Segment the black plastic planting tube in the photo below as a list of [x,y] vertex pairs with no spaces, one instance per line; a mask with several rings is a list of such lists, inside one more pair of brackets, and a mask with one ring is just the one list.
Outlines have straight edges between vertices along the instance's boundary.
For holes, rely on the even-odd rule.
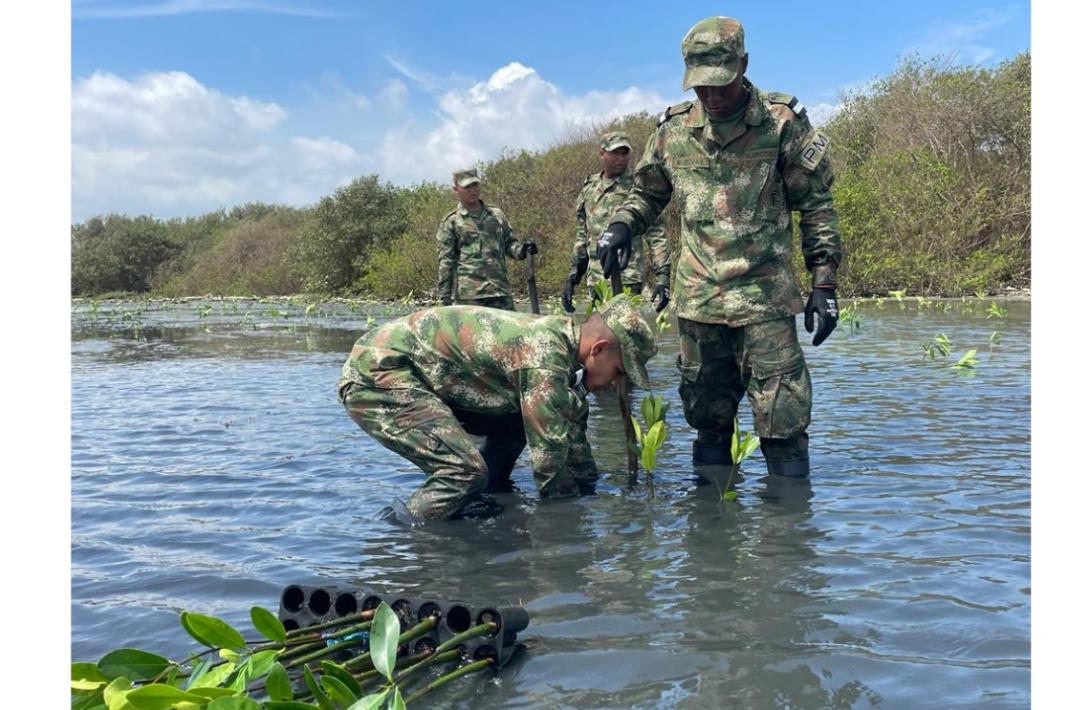
[[365,611],[354,613],[322,624],[307,626],[287,632],[286,638],[290,639],[307,633],[311,633],[350,624],[371,620],[375,610],[365,610]]

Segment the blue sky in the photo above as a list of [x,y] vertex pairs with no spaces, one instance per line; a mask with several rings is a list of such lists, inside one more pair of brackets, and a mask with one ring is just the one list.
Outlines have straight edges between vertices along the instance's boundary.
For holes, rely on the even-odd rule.
[[495,157],[502,149],[543,148],[575,129],[635,110],[657,111],[688,96],[681,91],[680,38],[697,19],[714,14],[734,14],[746,27],[751,79],[762,88],[796,93],[818,120],[834,111],[841,93],[889,72],[904,54],[942,55],[956,62],[990,66],[1030,47],[1030,3],[979,0],[833,3],[787,2],[740,5],[736,10],[723,3],[517,3],[347,2],[331,0],[74,0],[71,13],[72,137],[72,220],[111,211],[167,217],[199,213],[252,200],[306,205],[359,175],[373,172],[398,184],[446,177],[454,166]]

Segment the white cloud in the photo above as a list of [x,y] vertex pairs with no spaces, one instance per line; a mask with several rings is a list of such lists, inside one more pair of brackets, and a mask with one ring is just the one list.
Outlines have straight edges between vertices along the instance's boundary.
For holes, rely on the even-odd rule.
[[388,112],[395,113],[403,109],[408,101],[409,95],[409,91],[405,83],[397,79],[390,79],[378,93],[375,98],[376,102]]
[[843,103],[817,103],[819,104],[810,105],[806,107],[808,117],[814,126],[821,126],[836,115],[843,107]]
[[564,94],[556,85],[545,80],[532,68],[513,62],[498,69],[487,79],[462,90],[449,91],[439,97],[439,125],[429,127],[407,124],[390,129],[384,136],[380,150],[380,175],[396,182],[429,179],[446,179],[450,171],[458,167],[493,158],[504,149],[539,149],[547,146],[573,127],[601,121],[642,110],[657,112],[667,104],[658,94],[633,87],[619,91],[594,91],[579,95]]
[[290,137],[281,130],[290,115],[279,105],[242,96],[229,96],[208,87],[183,72],[150,73],[131,80],[100,72],[74,83],[72,98],[72,161],[73,219],[78,221],[102,212],[150,213],[162,217],[197,213],[250,201],[310,203],[361,172],[364,160],[353,147],[328,137]]
[[75,82],[72,91],[72,218],[79,222],[102,212],[149,213],[161,217],[197,214],[250,201],[307,205],[359,176],[377,172],[382,179],[404,184],[427,179],[448,180],[451,169],[495,158],[504,149],[543,149],[575,128],[641,110],[659,112],[668,102],[657,94],[637,87],[573,94],[542,78],[533,68],[512,61],[486,78],[439,95],[412,90],[401,78],[391,77],[373,94],[352,90],[333,72],[321,77],[310,101],[289,110],[277,103],[220,92],[184,72],[157,72],[129,78],[100,71]]
[[955,63],[983,64],[997,56],[996,49],[982,44],[992,32],[1013,20],[1015,16],[1015,9],[1011,8],[1003,12],[992,10],[978,12],[974,17],[961,21],[931,27],[923,38],[913,46],[909,48],[909,52],[917,52],[924,56],[938,56],[947,57]]

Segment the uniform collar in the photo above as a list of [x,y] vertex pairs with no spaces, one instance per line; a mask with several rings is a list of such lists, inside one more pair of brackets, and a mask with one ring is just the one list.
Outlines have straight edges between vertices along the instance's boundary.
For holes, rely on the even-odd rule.
[[[459,201],[457,208],[458,212],[461,216],[466,217],[470,215],[470,211]],[[480,201],[481,209],[486,210],[489,208],[482,198]]]

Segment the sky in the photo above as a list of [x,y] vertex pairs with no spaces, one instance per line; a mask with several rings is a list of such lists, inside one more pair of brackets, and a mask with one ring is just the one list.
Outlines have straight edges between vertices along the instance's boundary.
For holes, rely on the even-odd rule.
[[988,67],[1030,48],[1030,9],[1028,1],[985,0],[821,3],[789,1],[740,5],[706,2],[637,3],[591,2],[512,3],[352,2],[337,0],[74,0],[71,6],[71,100],[72,222],[111,212],[169,217],[194,215],[251,201],[308,205],[361,175],[374,173],[395,184],[449,179],[452,169],[497,157],[503,150],[544,149],[576,128],[635,111],[661,112],[667,105],[692,97],[681,90],[680,39],[691,25],[705,16],[735,12],[745,26],[750,78],[761,88],[796,94],[819,124],[834,112],[842,95],[894,70],[900,58],[913,53]]

